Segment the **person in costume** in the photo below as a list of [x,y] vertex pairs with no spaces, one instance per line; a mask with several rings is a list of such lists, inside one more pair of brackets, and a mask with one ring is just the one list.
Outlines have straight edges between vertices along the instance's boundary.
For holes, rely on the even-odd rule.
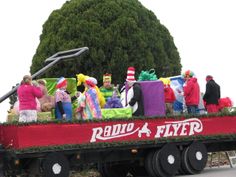
[[166,114],[173,114],[173,104],[176,99],[174,92],[174,91],[170,86],[170,79],[168,78],[161,78],[159,79],[163,82],[164,86],[164,90],[165,102],[166,110]]
[[96,119],[100,119],[102,118],[101,109],[99,102],[97,91],[96,92],[95,86],[97,85],[97,81],[95,78],[91,77],[87,77],[84,82],[85,90],[84,94],[81,94],[79,98],[77,112],[82,115],[81,116],[83,120],[91,119],[95,118]]
[[143,96],[140,84],[136,82],[135,75],[135,68],[133,67],[129,67],[127,71],[127,75],[125,87],[121,93],[121,102],[124,108],[125,107],[131,107],[133,112],[133,115],[136,116],[140,116],[144,115],[144,114]]
[[221,96],[220,90],[220,86],[214,81],[212,76],[211,75],[207,75],[206,78],[206,89],[205,93],[203,97],[203,101],[204,100],[206,104],[206,108],[208,113],[215,113],[219,112],[219,100]]
[[76,99],[74,98],[76,97],[71,98],[69,92],[66,90],[67,86],[67,81],[64,77],[60,77],[62,78],[59,78],[56,87],[57,89],[55,93],[55,113],[56,119],[63,120],[68,120],[68,121],[72,120],[73,115],[72,110],[72,100]]
[[191,114],[197,114],[198,112],[198,107],[200,99],[200,88],[196,77],[194,77],[194,73],[192,71],[188,70],[186,71],[185,71],[183,75],[185,82],[183,87],[185,103],[187,108],[188,113]]
[[[104,107],[106,102],[104,97],[101,92],[97,86],[96,84],[95,87],[94,87],[97,93],[100,107],[102,108]],[[90,77],[86,75],[85,75],[81,73],[76,75],[77,77],[77,86],[81,86],[79,85],[84,84],[86,79]],[[85,92],[87,89],[88,88],[85,88]]]
[[[115,90],[116,92],[115,87],[113,84],[111,84],[112,79],[111,78],[112,75],[107,73],[103,75],[103,86],[100,87],[100,90],[104,97],[106,102],[107,102],[108,98],[110,98],[114,95],[113,94]],[[118,97],[120,96],[119,91],[116,96]]]
[[40,88],[41,88],[42,92],[43,92],[43,96],[39,99],[41,111],[43,112],[47,112],[52,110],[55,106],[55,104],[54,97],[49,95],[48,96],[48,91],[46,85],[47,81],[46,83],[46,80],[42,79],[37,80],[38,83]]
[[17,90],[17,92],[19,103],[19,112],[20,116],[19,117],[19,122],[28,122],[37,121],[37,98],[41,98],[43,95],[41,88],[39,87],[38,86],[37,82],[32,82],[32,77],[29,75],[25,75],[21,84]]

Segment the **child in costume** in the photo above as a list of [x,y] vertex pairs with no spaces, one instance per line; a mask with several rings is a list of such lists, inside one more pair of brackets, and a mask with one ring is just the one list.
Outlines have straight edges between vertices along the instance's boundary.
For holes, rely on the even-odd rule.
[[[97,86],[96,84],[95,87],[94,87],[97,93],[100,107],[103,108],[106,102],[104,97]],[[76,75],[77,77],[77,86],[79,86],[84,83],[85,83],[85,80],[90,77],[86,75],[85,75],[81,73]],[[85,88],[85,90],[86,92],[87,88]]]
[[85,90],[84,94],[82,94],[80,95],[78,103],[79,103],[79,106],[77,110],[78,113],[81,114],[82,119],[86,120],[89,119],[94,119],[92,118],[100,119],[102,118],[101,109],[100,105],[99,104],[98,95],[96,90],[95,87],[97,83],[97,81],[96,79],[92,77],[87,77],[84,82]]
[[70,95],[67,91],[66,89],[67,87],[67,81],[64,77],[60,77],[62,78],[59,78],[56,86],[57,89],[55,93],[55,113],[56,119],[63,120],[61,119],[68,120],[72,120],[72,101]]
[[[113,96],[114,90],[114,85],[112,84],[111,83],[112,78],[111,80],[111,74],[106,73],[106,74],[103,75],[103,85],[104,86],[100,87],[100,90],[104,97],[107,103],[108,98],[111,98]],[[116,96],[119,97],[120,94],[118,92]]]
[[159,79],[163,82],[164,86],[165,103],[166,109],[166,114],[173,114],[173,104],[176,99],[173,89],[170,86],[170,79],[168,78],[161,78]]

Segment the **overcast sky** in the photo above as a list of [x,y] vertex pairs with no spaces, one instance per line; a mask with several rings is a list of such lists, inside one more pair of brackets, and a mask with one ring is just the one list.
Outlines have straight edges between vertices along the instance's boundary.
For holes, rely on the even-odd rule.
[[[202,92],[205,92],[205,76],[208,74],[214,75],[215,81],[221,85],[222,97],[229,96],[234,101],[236,101],[236,96],[234,76],[236,76],[236,55],[235,51],[236,31],[236,25],[235,21],[236,15],[235,4],[235,0],[139,0],[145,7],[153,11],[162,24],[167,27],[174,39],[175,44],[180,54],[183,71],[190,69],[195,73],[199,81]],[[42,26],[49,16],[52,11],[61,7],[67,0],[40,0],[36,1],[30,0],[23,0],[19,1],[16,0],[12,1],[0,1],[0,20],[1,24],[0,31],[0,43],[1,55],[0,84],[1,82],[0,97],[11,90],[12,86],[19,82],[25,74],[29,74],[29,70],[33,56],[39,43],[39,37],[42,31]],[[6,115],[6,111],[9,106],[8,104],[9,100],[0,103],[1,116],[0,120],[4,122]]]

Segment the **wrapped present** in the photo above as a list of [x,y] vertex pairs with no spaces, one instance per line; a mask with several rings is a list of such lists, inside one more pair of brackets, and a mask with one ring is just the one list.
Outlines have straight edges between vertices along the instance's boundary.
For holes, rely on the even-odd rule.
[[144,109],[144,115],[147,116],[161,116],[165,115],[165,107],[164,90],[164,86],[162,82],[160,81],[139,81],[142,91],[143,95]]
[[113,108],[109,109],[101,109],[102,113],[102,117],[103,119],[116,118],[128,118],[132,117],[132,109],[130,108]]

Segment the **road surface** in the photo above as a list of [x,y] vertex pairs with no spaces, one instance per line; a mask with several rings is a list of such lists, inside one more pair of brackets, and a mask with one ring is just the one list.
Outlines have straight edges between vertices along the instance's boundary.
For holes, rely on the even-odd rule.
[[177,177],[236,177],[236,168],[230,168],[230,166],[219,166],[221,167],[208,168],[204,169],[201,173],[202,174],[190,175],[182,175],[184,176],[180,175],[181,176],[177,175],[179,176]]

